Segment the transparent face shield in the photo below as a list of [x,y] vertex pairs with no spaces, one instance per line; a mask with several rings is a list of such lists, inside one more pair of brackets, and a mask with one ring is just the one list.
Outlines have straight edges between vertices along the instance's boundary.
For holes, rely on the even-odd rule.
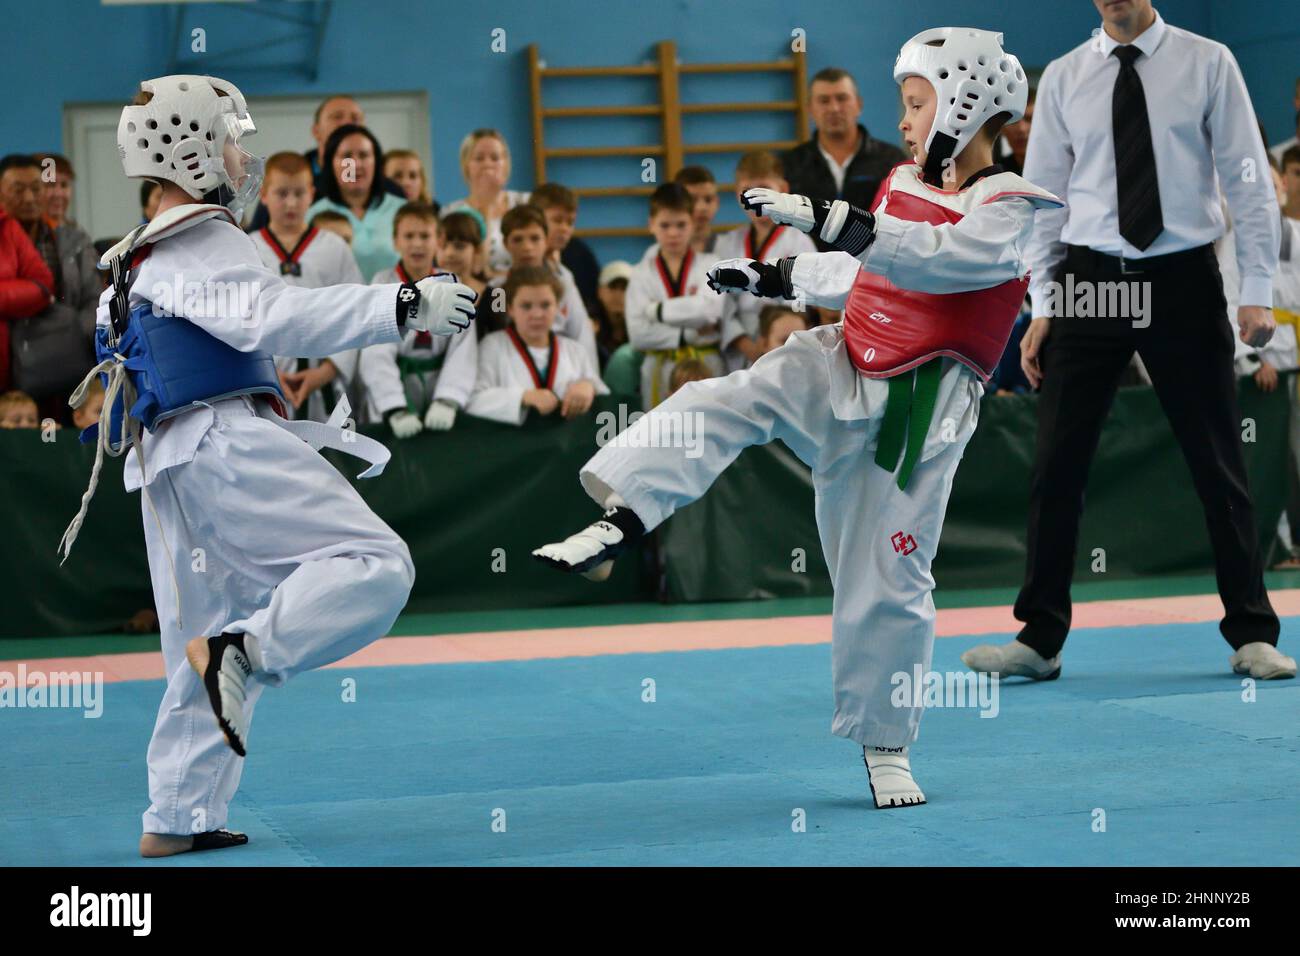
[[222,158],[219,162],[218,173],[222,181],[219,188],[224,203],[238,219],[243,211],[257,202],[264,174],[264,160],[246,150],[241,144],[241,138],[256,133],[256,127],[247,115],[240,117],[230,112],[223,116],[225,127]]

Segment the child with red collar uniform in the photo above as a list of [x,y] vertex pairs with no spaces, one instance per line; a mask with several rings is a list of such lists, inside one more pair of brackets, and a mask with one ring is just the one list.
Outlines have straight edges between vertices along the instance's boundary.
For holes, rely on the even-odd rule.
[[644,408],[651,409],[667,397],[673,366],[684,359],[700,359],[715,376],[725,372],[720,352],[720,332],[724,301],[709,293],[706,283],[709,268],[718,260],[712,253],[698,252],[691,245],[695,199],[683,185],[667,183],[658,187],[650,197],[648,227],[655,241],[632,270],[625,296],[625,317],[629,344],[646,355],[641,365],[641,395]]
[[[347,243],[331,232],[309,226],[305,219],[306,210],[312,204],[314,192],[311,165],[300,153],[282,152],[268,157],[261,198],[269,213],[268,226],[249,234],[264,265],[292,285],[311,289],[346,283],[361,284],[365,282]],[[300,417],[325,423],[356,378],[359,352],[354,348],[323,358],[276,356],[276,365],[285,395]]]
[[609,394],[589,351],[576,340],[554,330],[565,285],[544,266],[516,266],[508,273],[503,286],[508,318],[506,328],[487,334],[479,345],[477,383],[467,408],[469,414],[507,424],[522,425],[531,408],[541,417],[557,414],[566,419],[587,413],[596,395]]
[[[770,262],[816,250],[816,246],[806,234],[792,227],[778,224],[747,208],[748,223],[718,236],[713,252],[719,259],[740,258]],[[759,343],[759,315],[768,303],[760,296],[743,292],[725,297],[722,324],[723,357],[728,371],[748,367],[763,353]],[[768,151],[755,151],[743,155],[737,165],[735,177],[736,198],[743,203],[744,192],[754,188],[765,188],[782,193],[789,189],[780,157]]]
[[[835,711],[831,731],[861,745],[875,802],[879,808],[918,805],[926,800],[911,773],[910,753],[923,711],[918,699],[897,700],[895,675],[929,670],[934,634],[931,567],[957,465],[977,422],[982,386],[999,359],[1028,284],[1024,251],[1037,209],[1060,207],[1060,199],[992,165],[992,142],[1003,123],[1019,118],[1026,105],[1027,80],[1017,59],[1002,50],[1000,34],[968,28],[941,28],[920,33],[903,46],[894,68],[905,108],[900,128],[917,162],[896,167],[874,215],[840,200],[827,203],[765,189],[750,189],[744,204],[772,220],[818,236],[837,250],[763,263],[746,258],[719,261],[710,271],[710,284],[719,291],[741,291],[846,311],[842,323],[799,332],[744,371],[688,385],[632,428],[648,434],[604,446],[579,473],[584,489],[607,513],[578,534],[533,552],[557,569],[607,577],[614,558],[683,505],[698,498],[745,447],[780,438],[813,470],[818,528],[835,591],[832,618],[832,658]],[[703,453],[688,458],[668,431],[694,413],[705,420]],[[645,440],[657,425],[659,442]]]
[[[399,343],[386,343],[365,348],[360,355],[360,377],[364,387],[367,421],[385,421],[395,438],[407,440],[423,430],[444,431],[452,428],[458,411],[468,403],[476,380],[477,335],[464,335],[448,339],[410,330]],[[437,214],[430,205],[410,202],[397,211],[394,220],[394,245],[401,259],[394,267],[377,272],[371,283],[410,282],[435,273],[434,264],[437,254]]]

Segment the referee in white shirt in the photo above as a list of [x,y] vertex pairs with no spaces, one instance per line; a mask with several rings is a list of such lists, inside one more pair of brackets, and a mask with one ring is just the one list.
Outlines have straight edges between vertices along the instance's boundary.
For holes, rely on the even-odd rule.
[[[1061,651],[1071,624],[1070,592],[1087,475],[1120,375],[1138,352],[1183,452],[1202,503],[1215,557],[1217,584],[1226,611],[1219,628],[1233,649],[1231,667],[1258,678],[1295,676],[1295,662],[1276,651],[1280,625],[1267,596],[1242,451],[1233,366],[1234,343],[1213,243],[1225,230],[1218,192],[1225,194],[1235,227],[1241,290],[1238,318],[1243,340],[1259,346],[1272,336],[1271,283],[1278,259],[1280,219],[1263,144],[1239,68],[1226,46],[1165,23],[1147,0],[1092,0],[1104,20],[1100,33],[1049,65],[1040,80],[1024,178],[1066,199],[1064,210],[1039,211],[1028,253],[1034,319],[1022,342],[1022,365],[1032,385],[1040,386],[1037,443],[1029,513],[1026,576],[1013,612],[1025,627],[1009,645],[975,647],[962,657],[973,669],[1049,680],[1059,675]],[[1102,283],[1122,283],[1143,309],[1105,317],[1080,317],[1069,294]],[[1135,499],[1154,491],[1134,486]]]

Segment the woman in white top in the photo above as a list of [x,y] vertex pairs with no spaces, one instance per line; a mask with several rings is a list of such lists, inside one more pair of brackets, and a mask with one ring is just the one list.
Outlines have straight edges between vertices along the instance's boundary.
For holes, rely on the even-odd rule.
[[473,209],[482,215],[487,225],[488,259],[487,265],[489,273],[503,273],[510,268],[510,256],[505,249],[500,225],[502,216],[512,207],[528,202],[530,193],[506,189],[511,170],[510,151],[501,133],[494,129],[482,128],[470,132],[461,143],[460,160],[462,174],[469,188],[469,195],[448,205],[443,212],[448,213],[464,209]]

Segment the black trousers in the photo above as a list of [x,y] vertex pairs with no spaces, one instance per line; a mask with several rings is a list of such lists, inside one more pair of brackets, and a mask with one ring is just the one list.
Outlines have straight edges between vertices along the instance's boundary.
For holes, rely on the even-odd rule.
[[[1056,278],[1068,291],[1071,274],[1077,290],[1081,283],[1148,282],[1146,327],[1135,327],[1135,317],[1054,317],[1039,362],[1044,374],[1039,398],[1036,452],[1031,488],[1025,579],[1013,612],[1024,625],[1018,639],[1049,659],[1063,647],[1071,622],[1071,586],[1088,471],[1120,378],[1135,350],[1141,357],[1188,466],[1203,509],[1214,553],[1217,585],[1226,612],[1219,629],[1234,649],[1256,640],[1276,645],[1280,627],[1267,595],[1241,445],[1241,420],[1235,391],[1233,330],[1227,319],[1221,274],[1210,246],[1159,270],[1139,275],[1122,275],[1084,249],[1072,246]],[[1157,492],[1153,489],[1133,488],[1135,497]]]

